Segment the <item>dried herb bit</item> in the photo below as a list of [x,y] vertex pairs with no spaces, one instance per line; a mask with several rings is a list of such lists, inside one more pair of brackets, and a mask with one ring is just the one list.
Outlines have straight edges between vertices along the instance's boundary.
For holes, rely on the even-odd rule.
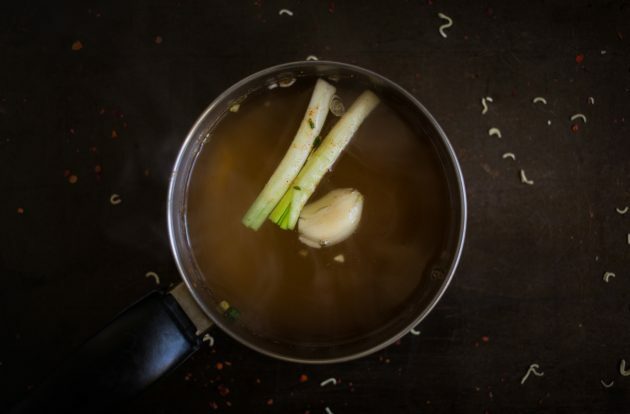
[[336,378],[332,377],[325,380],[320,383],[320,386],[323,387],[329,384],[336,385],[337,385],[337,381]]
[[491,97],[487,96],[488,97],[482,97],[481,101],[482,107],[482,115],[485,115],[488,111],[488,107],[487,102],[493,102],[493,100]]
[[453,24],[453,20],[448,16],[442,13],[438,13],[438,17],[446,21],[447,22],[439,27],[439,31],[440,35],[444,38],[447,38],[447,34],[444,31],[445,29],[450,28]]
[[490,136],[494,136],[492,135],[499,137],[497,138],[502,138],[502,136],[501,132],[498,128],[494,127],[493,127],[488,130],[488,135]]
[[570,117],[570,121],[572,122],[578,119],[580,119],[585,123],[587,123],[587,118],[584,114],[580,113],[576,113]]
[[313,149],[317,149],[321,143],[322,139],[321,136],[318,136],[314,139],[313,144]]
[[603,276],[603,280],[607,283],[609,283],[611,277],[616,277],[616,274],[611,272],[605,272]]
[[300,188],[302,187],[297,186],[293,186],[293,189],[299,191],[303,190]]
[[239,318],[240,317],[240,313],[237,308],[231,307],[225,312],[225,316],[232,320],[235,320]]
[[536,376],[544,376],[544,372],[540,372],[536,371],[541,367],[536,363],[532,363],[534,364],[531,364],[528,370],[521,380],[521,385],[525,383],[525,382],[528,378],[530,374],[534,374]]
[[315,128],[315,124],[313,120],[310,118],[308,118],[308,122],[311,129],[314,129]]

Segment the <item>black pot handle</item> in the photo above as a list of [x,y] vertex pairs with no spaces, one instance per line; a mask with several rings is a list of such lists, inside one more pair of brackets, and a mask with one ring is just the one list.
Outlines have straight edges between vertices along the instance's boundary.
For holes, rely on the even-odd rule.
[[103,412],[122,402],[128,400],[193,354],[201,345],[198,328],[193,324],[173,295],[154,291],[121,313],[112,323],[89,340],[64,364],[42,384],[33,390],[27,398],[12,409],[11,413],[42,413],[46,412],[83,413]]

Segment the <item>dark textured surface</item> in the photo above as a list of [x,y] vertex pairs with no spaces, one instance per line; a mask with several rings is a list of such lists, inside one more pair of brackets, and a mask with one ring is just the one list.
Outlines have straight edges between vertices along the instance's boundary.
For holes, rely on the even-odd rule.
[[[335,414],[362,412],[629,412],[630,378],[619,375],[620,359],[630,360],[630,215],[618,215],[614,208],[630,205],[630,2],[465,2],[446,1],[348,2],[265,1],[248,2],[214,1],[193,2],[65,3],[64,9],[5,1],[0,7],[0,165],[1,211],[0,372],[0,409],[20,398],[78,346],[125,307],[155,287],[143,274],[157,271],[164,286],[179,280],[168,246],[165,218],[166,182],[180,142],[202,109],[227,86],[257,69],[311,55],[358,64],[390,77],[415,94],[433,113],[448,134],[460,158],[468,187],[469,211],[468,239],[459,271],[444,299],[419,329],[423,332],[375,355],[354,362],[331,366],[302,366],[271,360],[242,347],[215,329],[215,347],[206,347],[128,406],[128,412],[303,412],[322,413],[327,405]],[[440,11],[454,18],[445,40],[438,33]],[[546,375],[519,382],[531,363],[538,363]],[[569,117],[583,111],[589,122],[573,133]],[[493,96],[488,114],[481,116],[481,96]],[[536,184],[528,186],[518,180],[521,167]],[[491,126],[501,128],[503,139],[486,136]],[[319,382],[335,376],[341,383],[320,388]],[[605,270],[618,274],[607,284],[601,279]],[[532,104],[533,96],[545,96],[549,105]],[[108,202],[114,192],[124,201],[115,207]],[[500,158],[507,150],[516,153],[516,162]],[[293,10],[294,17],[277,15],[283,6]],[[81,41],[83,49],[72,51],[74,41]],[[615,383],[606,390],[599,380]]]

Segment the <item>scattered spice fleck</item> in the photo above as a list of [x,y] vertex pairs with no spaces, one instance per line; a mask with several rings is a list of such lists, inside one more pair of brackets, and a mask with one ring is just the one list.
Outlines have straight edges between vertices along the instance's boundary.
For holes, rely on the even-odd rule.
[[217,370],[222,370],[224,366],[223,367],[223,363],[219,362],[217,362],[215,366]]
[[536,376],[544,376],[544,372],[539,372],[536,370],[541,368],[540,367],[537,363],[532,363],[534,364],[531,364],[526,373],[522,378],[521,381],[521,385],[525,383],[525,382],[528,378],[530,374],[534,374]]
[[301,374],[299,378],[299,382],[302,383],[303,383],[307,382],[309,378],[308,377],[306,374]]
[[323,387],[329,384],[336,385],[337,385],[337,380],[334,378],[332,377],[325,380],[320,383],[320,386]]
[[211,401],[209,404],[209,407],[215,410],[218,410],[219,406],[218,405],[215,401]]
[[97,164],[96,166],[95,164],[94,171],[96,174],[100,174],[102,172],[102,168],[100,164]]
[[112,130],[111,134],[111,138],[115,139],[118,138],[118,134],[116,130],[114,130],[116,129]]
[[494,127],[493,127],[488,130],[488,134],[489,136],[493,136],[495,135],[499,137],[497,138],[502,138],[502,136],[501,132],[498,128]]
[[551,125],[552,124],[551,120],[547,120],[547,125]]
[[266,403],[268,406],[272,406],[274,402],[275,401],[271,398],[269,398],[266,402]]
[[328,12],[330,13],[334,13],[335,11],[335,5],[334,1],[329,1],[328,6]]
[[573,133],[577,133],[579,130],[579,125],[577,124],[572,124],[571,126],[571,130]]
[[611,272],[605,272],[603,276],[603,280],[607,283],[609,283],[611,276],[612,278],[616,277],[616,274]]
[[600,382],[604,388],[609,388],[613,386],[614,385],[614,381],[612,381],[609,383],[604,382],[603,378],[601,381],[600,379]]
[[269,90],[272,90],[278,87],[278,84],[274,82],[275,83],[272,83],[267,86]]
[[70,170],[66,170],[68,169],[64,170],[64,177],[68,177],[71,173]]
[[158,45],[162,43],[163,42],[163,38],[161,36],[157,35],[158,36],[155,36],[154,40],[155,44],[159,44]]
[[510,152],[507,152],[502,155],[503,160],[504,159],[511,158],[513,160],[515,160],[516,159],[515,154]]
[[532,102],[535,104],[538,103],[542,103],[546,105],[547,103],[546,99],[543,97],[535,97]]
[[626,363],[625,359],[622,359],[620,363],[619,371],[622,376],[627,377],[625,376],[630,376],[630,370],[627,370],[626,367]]
[[584,60],[585,57],[584,54],[581,53],[576,55],[575,60],[577,64],[581,64]]
[[74,184],[77,183],[78,179],[78,177],[77,176],[73,174],[68,177],[68,181],[70,184]]
[[24,209],[22,207],[18,207],[17,209],[17,213],[21,215],[24,214]]
[[488,343],[490,339],[488,336],[482,336],[481,338],[484,343]]
[[71,49],[74,51],[78,51],[82,49],[83,47],[83,46],[82,42],[77,40],[72,45]]
[[227,311],[230,307],[229,303],[226,301],[224,300],[219,303],[219,306],[222,310]]
[[240,108],[240,104],[234,104],[229,107],[229,111],[233,113],[237,113],[238,112]]
[[284,15],[293,16],[293,12],[291,10],[287,9],[282,9],[277,13],[280,15]]
[[112,194],[110,197],[110,203],[113,205],[117,205],[121,203],[122,201],[122,200],[118,194]]
[[214,345],[214,338],[209,334],[205,334],[202,339],[203,342],[209,342],[209,347],[213,347]]
[[447,34],[443,30],[449,28],[453,25],[453,20],[448,16],[440,12],[439,14],[438,12],[438,17],[446,21],[447,22],[439,27],[439,31],[440,35],[444,38],[447,38]]
[[308,61],[312,60],[316,61],[319,60],[317,56],[313,55],[310,55],[306,57],[307,62]]
[[333,258],[333,260],[339,263],[343,263],[345,262],[345,258],[343,254],[339,254]]
[[220,384],[217,388],[218,391],[221,396],[223,397],[227,396],[230,392],[230,389],[224,385],[222,384]]
[[145,278],[149,278],[150,277],[154,278],[155,281],[158,286],[160,283],[160,279],[157,273],[150,271],[145,274]]

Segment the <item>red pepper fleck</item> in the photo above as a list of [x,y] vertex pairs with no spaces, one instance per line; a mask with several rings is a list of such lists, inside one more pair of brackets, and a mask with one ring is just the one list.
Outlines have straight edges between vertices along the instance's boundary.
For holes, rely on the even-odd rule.
[[68,169],[64,170],[64,177],[68,177],[71,173],[70,170],[66,170]]
[[309,378],[308,377],[306,374],[301,374],[299,378],[299,382],[302,383],[303,383],[307,382]]
[[68,178],[68,182],[71,184],[75,184],[78,180],[78,177],[75,175],[70,175]]
[[102,172],[102,168],[101,165],[97,164],[94,168],[94,172],[97,174],[99,174]]
[[18,207],[17,209],[17,213],[21,215],[24,213],[24,209],[22,207]]
[[584,60],[585,57],[583,53],[582,55],[581,53],[577,55],[576,55],[575,59],[576,63],[581,64]]
[[192,379],[193,375],[191,372],[189,372],[185,374],[184,379],[186,381],[190,381]]
[[485,13],[488,17],[492,16],[494,12],[492,7],[487,7]]
[[231,362],[226,360],[225,362],[224,360],[224,364],[227,366],[232,366],[232,363]]
[[93,146],[89,148],[89,151],[94,154],[97,152],[97,147],[95,146]]
[[163,38],[162,37],[158,35],[159,36],[155,36],[154,41],[155,43],[159,45],[160,44],[163,42]]
[[220,395],[223,397],[227,396],[230,392],[230,389],[222,384],[218,386],[217,389]]
[[334,1],[329,1],[328,6],[328,12],[330,13],[334,13],[335,11],[335,5]]
[[82,42],[77,40],[72,45],[72,50],[74,51],[78,51],[82,49],[83,47]]
[[579,130],[579,125],[576,123],[571,125],[571,130],[573,133],[577,133]]
[[211,401],[209,404],[209,407],[215,410],[218,410],[219,406],[218,405],[215,401]]
[[70,128],[69,130],[70,134],[74,135],[75,133],[75,132],[74,128]]
[[487,341],[488,343],[490,338],[487,336],[482,336],[481,338],[483,342],[487,343]]
[[216,365],[216,369],[218,370],[222,370],[223,368],[223,363],[219,362],[217,362]]
[[274,402],[275,401],[271,398],[269,398],[266,402],[266,403],[268,406],[272,406]]
[[118,138],[118,134],[116,130],[114,130],[116,129],[112,130],[111,137],[114,139]]

